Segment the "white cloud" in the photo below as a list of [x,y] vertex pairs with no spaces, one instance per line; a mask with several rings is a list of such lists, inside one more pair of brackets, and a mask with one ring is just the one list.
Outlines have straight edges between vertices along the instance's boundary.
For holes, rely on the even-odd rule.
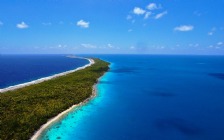
[[148,10],[155,10],[160,8],[155,4],[157,3],[150,3],[147,7]]
[[114,46],[110,44],[107,44],[107,47],[110,48],[114,48]]
[[81,44],[82,47],[87,48],[92,48],[90,49],[98,48],[94,45],[90,44]]
[[167,11],[163,11],[165,12],[160,13],[155,16],[155,19],[159,19],[163,17],[165,15],[169,13]]
[[194,44],[191,43],[187,45],[190,47],[196,47],[194,48],[201,46],[199,45],[201,44],[197,43]]
[[208,31],[208,35],[210,35],[210,36],[214,34],[216,30],[216,27],[213,27],[209,33]]
[[146,12],[144,18],[144,19],[148,19],[148,17],[153,13],[149,12]]
[[133,13],[137,15],[141,15],[145,14],[146,11],[144,9],[137,7],[136,6],[133,10]]
[[108,43],[106,47],[106,48],[113,49],[121,49],[118,47],[116,47],[109,43]]
[[182,32],[186,31],[184,32],[189,31],[190,31],[194,29],[194,26],[190,25],[183,25],[181,26],[175,27],[174,30],[177,31],[184,31]]
[[89,26],[89,22],[87,22],[83,20],[79,20],[77,23],[77,27],[78,26],[82,28],[88,28]]
[[223,45],[223,42],[218,42],[217,45]]
[[17,24],[17,28],[21,29],[25,29],[29,27],[25,22],[20,22],[22,23]]
[[62,45],[60,44],[56,47],[59,48],[66,48],[68,46],[66,45]]

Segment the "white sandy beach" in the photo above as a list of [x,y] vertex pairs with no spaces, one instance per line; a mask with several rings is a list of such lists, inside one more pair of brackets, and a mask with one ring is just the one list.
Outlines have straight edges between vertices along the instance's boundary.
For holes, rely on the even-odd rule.
[[[83,105],[92,99],[97,95],[97,89],[96,87],[97,83],[93,85],[92,94],[91,96],[82,102],[81,102],[78,104],[76,104],[72,106],[66,110],[60,113],[56,116],[51,119],[46,123],[41,126],[39,130],[36,131],[34,135],[29,139],[32,140],[38,140],[41,136],[42,133],[53,124],[58,121],[62,119],[64,117],[70,112],[74,110],[76,108]],[[92,59],[93,63],[95,62]],[[98,77],[98,82],[99,80],[102,76],[99,79]]]
[[57,74],[50,76],[42,78],[35,80],[34,80],[30,82],[25,83],[16,85],[15,86],[11,86],[6,88],[0,89],[0,93],[6,92],[9,91],[14,90],[25,87],[31,85],[40,83],[54,78],[69,74],[79,70],[83,69],[92,65],[93,63],[94,65],[94,60],[92,59],[86,58],[76,57],[74,58],[87,59],[90,63],[85,65],[85,66],[80,67],[73,70],[71,70]]
[[78,104],[76,104],[72,106],[66,110],[62,112],[48,121],[48,122],[42,125],[39,130],[35,132],[35,134],[29,139],[32,140],[38,140],[43,132],[53,124],[58,121],[64,117],[70,112],[76,108],[76,107],[81,106],[83,105],[96,96],[96,85],[97,84],[93,85],[93,88],[92,95],[88,98],[82,102]]
[[[48,120],[46,123],[41,126],[39,130],[38,129],[30,139],[31,140],[38,140],[43,132],[50,126],[54,123],[58,121],[64,117],[70,112],[76,108],[76,107],[81,106],[83,105],[96,96],[96,83],[93,87],[92,95],[88,98],[82,102],[79,103],[72,106],[66,110],[60,113],[56,116]],[[79,70],[85,69],[85,68],[90,66],[95,63],[93,59],[86,58],[74,57],[70,57],[73,58],[87,59],[90,63],[84,66],[77,68],[73,70],[68,71],[57,74],[47,77],[42,78],[29,82],[13,86],[8,87],[3,89],[0,89],[0,92],[5,92],[18,89],[21,88],[31,85],[43,82],[57,77],[62,76],[75,72]]]

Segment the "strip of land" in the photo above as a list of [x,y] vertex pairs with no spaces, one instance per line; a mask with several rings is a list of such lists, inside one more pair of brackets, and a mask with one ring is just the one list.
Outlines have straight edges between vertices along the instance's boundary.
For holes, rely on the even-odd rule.
[[97,79],[103,75],[109,68],[109,63],[98,59],[93,59],[95,63],[90,66],[78,71],[58,77],[54,78],[50,80],[20,88],[12,91],[11,90],[0,94],[0,139],[29,139],[42,125],[46,123],[52,118],[71,107],[80,103],[91,97],[92,93],[92,89],[93,85],[97,83]]
[[12,86],[2,89],[0,89],[0,93],[1,93],[5,92],[10,91],[21,88],[31,85],[40,83],[45,81],[50,80],[54,78],[55,78],[65,75],[72,73],[79,70],[83,69],[92,65],[93,63],[94,65],[94,60],[92,59],[83,58],[79,57],[71,57],[69,58],[74,58],[87,59],[90,63],[85,65],[85,66],[80,67],[73,70],[71,70],[57,74],[55,74],[51,76],[46,77],[31,81],[32,82],[28,82]]
[[39,130],[35,132],[35,134],[29,139],[32,140],[38,140],[42,137],[41,136],[50,126],[64,118],[68,113],[72,111],[76,108],[83,105],[96,96],[96,84],[94,84],[92,94],[91,96],[78,104],[76,104],[72,106],[66,110],[60,113],[56,116],[52,118],[49,120],[48,121],[48,122],[42,125]]

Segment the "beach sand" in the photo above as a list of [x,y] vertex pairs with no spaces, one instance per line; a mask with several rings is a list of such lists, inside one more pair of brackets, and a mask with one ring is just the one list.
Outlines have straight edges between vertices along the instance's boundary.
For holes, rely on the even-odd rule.
[[[44,124],[40,127],[40,129],[36,131],[32,137],[31,136],[30,140],[38,140],[43,132],[53,124],[58,121],[62,119],[64,117],[70,112],[79,106],[81,106],[83,105],[96,96],[96,84],[93,85],[92,94],[91,96],[78,104],[76,104],[72,106],[66,110],[60,113],[56,116],[50,119]],[[9,91],[14,90],[25,87],[31,85],[40,83],[57,77],[62,76],[75,72],[79,70],[85,69],[85,68],[90,66],[95,63],[93,59],[85,58],[79,58],[82,59],[87,59],[90,63],[84,66],[77,68],[73,70],[68,71],[57,74],[47,77],[42,78],[29,82],[8,87],[0,90],[1,93]],[[75,58],[77,58],[76,56]]]
[[[31,136],[30,140],[36,140],[40,139],[42,133],[52,125],[65,117],[68,113],[72,111],[78,107],[84,105],[89,101],[94,98],[97,94],[97,90],[96,86],[98,82],[94,84],[92,90],[92,95],[88,98],[78,104],[76,104],[72,106],[66,110],[60,113],[56,116],[52,118],[40,127],[40,129],[36,131],[32,137]],[[103,76],[99,77],[97,81],[99,81],[99,79]],[[95,63],[93,62],[95,61],[91,60],[92,63]]]
[[57,74],[54,74],[54,75],[42,78],[29,82],[21,84],[15,85],[16,86],[11,86],[6,88],[0,89],[0,93],[1,93],[14,90],[25,87],[31,85],[40,83],[45,81],[50,80],[54,78],[66,75],[74,72],[85,68],[90,66],[95,63],[94,62],[94,60],[93,59],[85,58],[80,58],[79,56],[79,59],[87,59],[90,63],[83,66],[75,69],[73,70],[71,70]]
[[96,84],[93,85],[92,95],[88,98],[82,102],[81,102],[78,104],[76,104],[72,106],[66,110],[62,112],[48,121],[48,122],[42,125],[39,130],[35,132],[35,133],[31,138],[30,140],[38,140],[41,136],[42,133],[53,124],[58,121],[65,117],[68,113],[72,111],[79,106],[81,106],[88,102],[89,101],[96,96]]

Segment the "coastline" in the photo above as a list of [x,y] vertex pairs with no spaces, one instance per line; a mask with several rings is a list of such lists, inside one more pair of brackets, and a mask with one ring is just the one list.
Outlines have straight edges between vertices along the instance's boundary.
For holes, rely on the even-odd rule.
[[81,67],[79,67],[73,70],[66,71],[61,73],[55,74],[51,76],[45,77],[39,79],[24,83],[12,86],[7,87],[2,89],[0,89],[0,93],[4,93],[5,92],[14,90],[18,89],[31,85],[37,84],[45,81],[50,80],[54,78],[55,78],[69,74],[75,72],[79,70],[85,69],[85,68],[90,66],[95,63],[93,59],[87,58],[75,57],[73,58],[85,59],[89,61],[89,63]]
[[75,109],[76,108],[80,106],[84,105],[88,102],[95,97],[96,97],[97,93],[97,87],[96,87],[100,78],[104,76],[103,74],[102,76],[98,78],[97,82],[93,85],[92,90],[92,95],[88,98],[81,102],[72,106],[64,111],[60,113],[56,116],[50,119],[38,129],[30,139],[31,140],[38,140],[43,132],[53,124],[58,121],[62,119],[64,117],[69,113]]

